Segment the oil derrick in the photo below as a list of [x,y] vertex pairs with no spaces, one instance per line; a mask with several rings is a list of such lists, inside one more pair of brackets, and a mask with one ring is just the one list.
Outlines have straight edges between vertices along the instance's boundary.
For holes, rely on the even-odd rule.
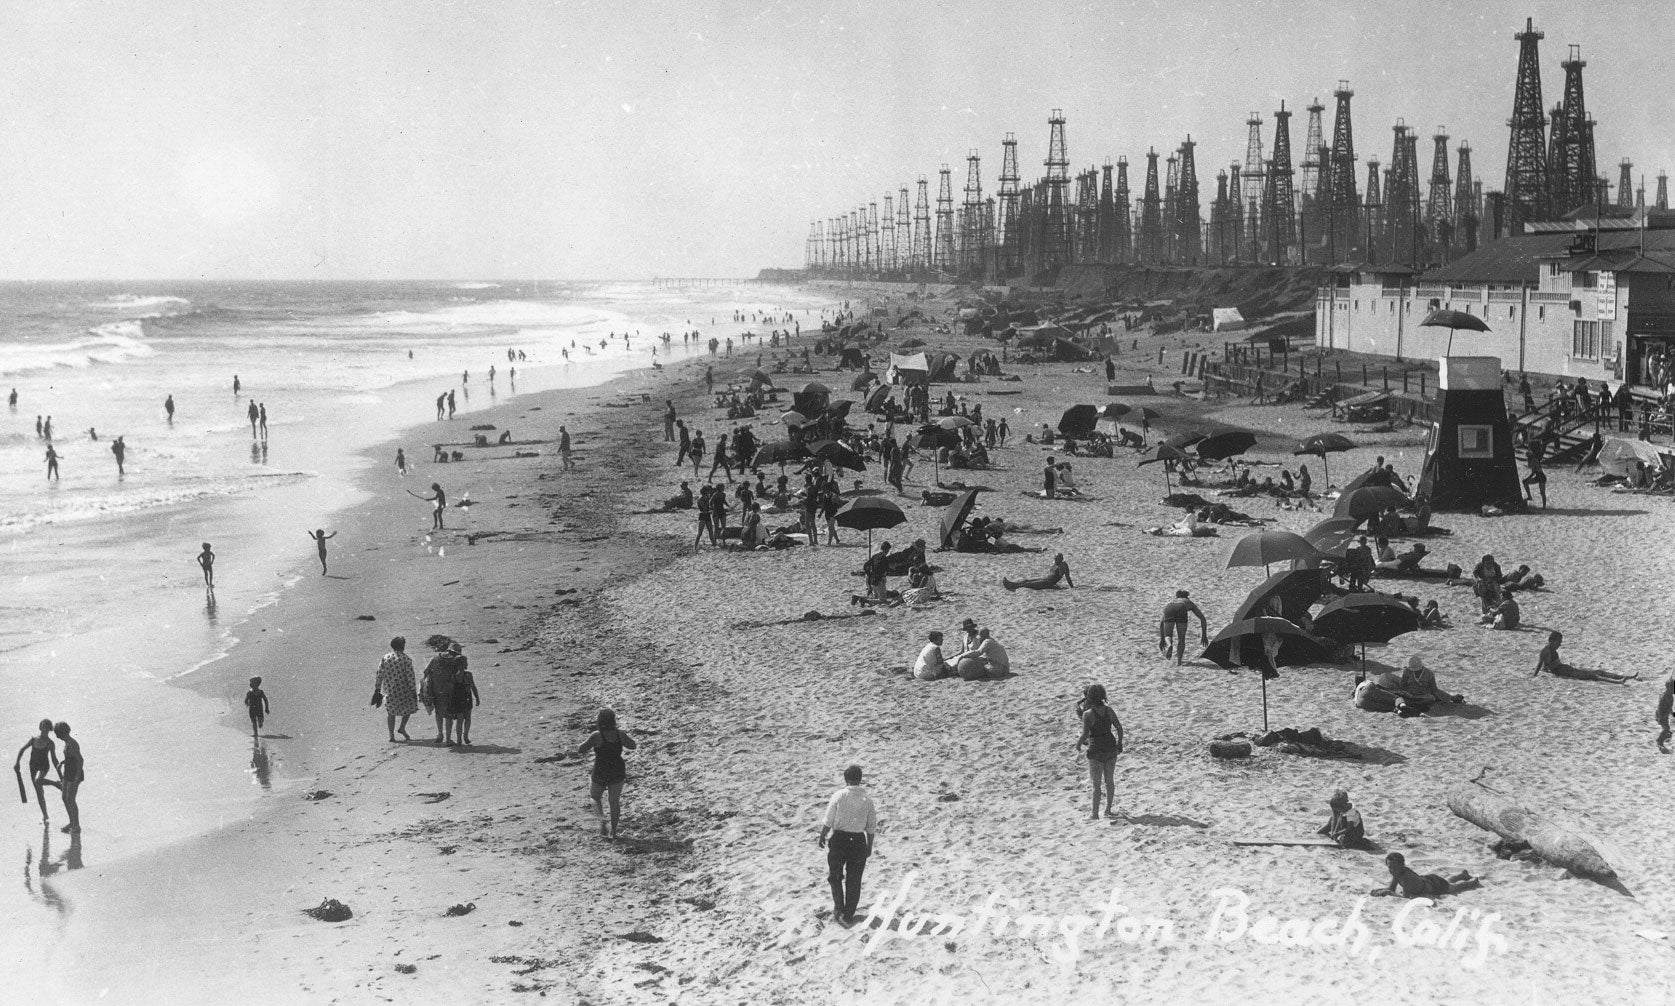
[[1206,260],[1219,264],[1226,263],[1228,219],[1228,174],[1225,169],[1217,172],[1217,193],[1211,207],[1209,236],[1206,251]]
[[838,245],[838,233],[835,218],[828,218],[826,222],[826,253],[825,264],[828,269],[836,267],[839,260]]
[[1556,218],[1594,200],[1597,169],[1593,139],[1593,124],[1586,112],[1582,72],[1587,63],[1580,56],[1580,46],[1572,44],[1569,48],[1569,58],[1561,64],[1565,72],[1563,100],[1553,118],[1548,167],[1550,211]]
[[1116,230],[1115,221],[1115,202],[1113,190],[1113,165],[1108,157],[1102,166],[1097,218],[1098,242],[1096,252],[1096,260],[1102,263],[1109,264],[1117,261],[1115,251]]
[[881,268],[880,241],[880,231],[876,201],[867,205],[865,212],[865,236],[866,246],[865,261],[868,272],[878,272]]
[[1657,184],[1655,206],[1656,210],[1665,211],[1669,210],[1667,181],[1668,177],[1666,172],[1661,171],[1657,177]]
[[1163,251],[1163,234],[1159,185],[1157,155],[1154,149],[1149,149],[1147,155],[1147,168],[1141,210],[1137,249],[1137,260],[1147,264],[1161,263]]
[[933,263],[935,268],[946,273],[955,273],[957,266],[954,229],[954,215],[951,184],[951,170],[946,163],[939,168],[939,191],[936,214],[934,256]]
[[1387,262],[1419,267],[1423,258],[1420,247],[1423,234],[1420,207],[1420,187],[1416,152],[1417,134],[1398,119],[1394,132],[1391,179],[1385,190],[1385,230],[1388,248]]
[[967,164],[968,168],[962,207],[962,226],[960,232],[960,265],[962,274],[980,276],[987,258],[987,228],[983,220],[983,200],[980,176],[980,157],[976,149],[968,150]]
[[1068,159],[1064,117],[1061,109],[1053,109],[1049,118],[1050,130],[1049,151],[1045,164],[1047,171],[1045,181],[1044,232],[1042,236],[1040,261],[1042,269],[1051,270],[1072,261],[1070,221]]
[[1097,171],[1091,170],[1076,173],[1076,187],[1072,218],[1072,260],[1077,262],[1092,261],[1096,255],[1097,233]]
[[1021,190],[1019,198],[1019,207],[1016,226],[1018,235],[1018,264],[1020,271],[1027,274],[1038,253],[1040,202],[1038,195],[1039,184]]
[[1324,146],[1322,126],[1322,114],[1324,107],[1317,98],[1306,108],[1309,114],[1305,146],[1305,154],[1301,166],[1301,179],[1302,197],[1305,207],[1320,198],[1323,176],[1323,154]]
[[1449,137],[1440,125],[1432,138],[1434,146],[1432,168],[1426,213],[1426,229],[1428,238],[1445,261],[1453,239],[1452,184],[1449,168],[1447,144]]
[[1295,243],[1295,216],[1297,205],[1293,185],[1294,170],[1292,165],[1289,126],[1290,113],[1282,100],[1281,108],[1275,113],[1275,132],[1271,159],[1268,166],[1269,183],[1264,187],[1271,195],[1270,202],[1264,209],[1265,218],[1269,221],[1267,238],[1270,246],[1270,260],[1282,265],[1290,263]]
[[1365,232],[1362,237],[1366,260],[1370,262],[1379,261],[1378,253],[1384,246],[1384,218],[1381,186],[1380,163],[1375,157],[1367,161],[1366,199],[1363,217]]
[[998,272],[1002,278],[1018,274],[1021,270],[1022,260],[1019,209],[1019,178],[1017,156],[1017,142],[1013,133],[1007,132],[1003,142],[1003,161],[999,180],[1000,188],[998,205],[997,236],[999,245]]
[[881,218],[881,239],[880,243],[881,255],[880,269],[884,272],[894,272],[898,267],[898,248],[895,224],[896,216],[894,206],[894,197],[887,194],[884,198],[884,212]]
[[1248,229],[1246,239],[1252,248],[1252,260],[1259,263],[1263,260],[1260,250],[1263,240],[1261,225],[1260,208],[1264,192],[1264,153],[1261,135],[1262,120],[1259,113],[1252,112],[1247,120],[1247,146],[1242,173],[1243,185],[1241,211],[1249,214],[1256,219]]
[[928,197],[928,181],[922,174],[917,181],[917,191],[914,215],[914,236],[913,265],[916,270],[928,269],[932,265],[933,255],[931,220]]
[[913,253],[912,222],[908,188],[904,185],[899,188],[896,208],[897,260],[896,269],[905,272],[911,268]]
[[1633,196],[1632,163],[1630,159],[1624,157],[1620,163],[1617,206],[1623,208],[1630,208],[1634,206]]
[[1478,238],[1480,200],[1474,197],[1474,182],[1471,164],[1471,145],[1463,141],[1457,148],[1457,170],[1454,200],[1454,227],[1455,247],[1464,254],[1476,250]]
[[1179,154],[1171,154],[1166,160],[1166,176],[1161,217],[1164,240],[1163,261],[1172,264],[1178,263],[1178,234],[1176,226],[1176,209],[1179,181]]
[[1115,253],[1113,262],[1126,262],[1133,257],[1133,247],[1131,197],[1128,176],[1128,163],[1125,157],[1119,156],[1117,164],[1117,181],[1115,190],[1113,215],[1115,219],[1114,246]]
[[1228,207],[1229,229],[1228,239],[1229,243],[1228,254],[1232,262],[1237,263],[1242,261],[1246,253],[1244,241],[1244,217],[1245,211],[1241,185],[1241,165],[1236,161],[1230,164],[1228,189],[1229,203]]
[[1549,210],[1554,219],[1559,217],[1570,210],[1573,198],[1566,169],[1567,154],[1571,147],[1569,123],[1561,105],[1555,105],[1550,116],[1551,125],[1545,165]]
[[1359,199],[1356,189],[1354,145],[1350,103],[1354,92],[1349,88],[1347,80],[1340,80],[1334,94],[1336,104],[1333,143],[1329,162],[1328,237],[1331,262],[1352,258],[1354,250],[1360,243]]
[[1202,257],[1201,201],[1194,154],[1195,142],[1188,136],[1179,149],[1179,173],[1175,205],[1175,217],[1177,237],[1176,256],[1181,263],[1197,265]]
[[1533,28],[1533,19],[1527,19],[1525,30],[1513,36],[1521,44],[1512,116],[1508,122],[1510,135],[1505,184],[1503,190],[1506,202],[1505,233],[1521,234],[1525,223],[1545,219],[1550,210],[1544,161],[1546,120],[1542,99],[1538,50],[1538,43],[1545,35]]

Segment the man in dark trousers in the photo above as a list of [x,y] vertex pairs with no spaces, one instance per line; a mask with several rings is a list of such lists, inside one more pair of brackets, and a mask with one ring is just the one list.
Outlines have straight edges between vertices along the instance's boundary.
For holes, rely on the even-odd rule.
[[1044,497],[1048,499],[1056,498],[1057,475],[1055,457],[1047,457],[1043,475],[1043,489]]
[[818,841],[819,847],[827,849],[828,877],[833,898],[835,919],[845,925],[853,925],[859,901],[862,878],[867,858],[871,855],[876,827],[876,812],[873,802],[862,786],[863,773],[860,765],[851,765],[843,772],[845,786],[834,792],[829,800]]
[[890,542],[883,542],[878,550],[865,563],[863,568],[868,598],[881,603],[887,599],[887,577],[891,548]]

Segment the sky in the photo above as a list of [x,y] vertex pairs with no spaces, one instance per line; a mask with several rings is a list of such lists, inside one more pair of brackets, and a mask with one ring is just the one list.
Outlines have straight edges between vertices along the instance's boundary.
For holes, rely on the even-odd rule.
[[1266,146],[1282,99],[1291,111],[1294,158],[1301,159],[1308,103],[1318,96],[1329,108],[1338,79],[1351,83],[1357,155],[1388,163],[1396,118],[1420,129],[1420,169],[1428,178],[1435,127],[1472,143],[1475,173],[1493,190],[1503,179],[1518,48],[1512,36],[1532,16],[1541,41],[1544,105],[1561,100],[1566,46],[1580,43],[1601,170],[1629,156],[1653,197],[1658,170],[1675,169],[1675,88],[1675,3],[1298,1],[1270,5],[1226,0],[1107,0],[1101,3],[607,2],[285,0],[90,2],[0,0],[0,36],[10,41],[0,80],[0,279],[626,279],[659,276],[748,276],[765,266],[800,267],[810,224],[908,187],[948,163],[961,190],[968,150],[981,154],[985,194],[996,189],[1003,134],[1016,132],[1025,181],[1043,173],[1050,109],[1064,109],[1072,173],[1126,155],[1138,190],[1148,146],[1166,154],[1192,136],[1204,198],[1214,195],[1216,171],[1243,157],[1249,113],[1262,113]]

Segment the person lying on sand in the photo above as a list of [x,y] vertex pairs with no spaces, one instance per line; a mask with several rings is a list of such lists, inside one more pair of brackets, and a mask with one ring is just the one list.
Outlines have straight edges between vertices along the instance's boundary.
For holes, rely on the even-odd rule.
[[1074,584],[1070,572],[1070,568],[1062,553],[1055,555],[1053,566],[1046,577],[1034,579],[1014,581],[1003,577],[1002,584],[1007,591],[1023,588],[1035,590],[1048,589],[1056,589],[1061,578],[1067,586],[1073,588]]
[[1626,676],[1606,671],[1583,669],[1566,664],[1558,657],[1558,650],[1563,641],[1562,633],[1555,631],[1550,633],[1547,644],[1540,652],[1533,677],[1545,670],[1552,675],[1577,680],[1590,680],[1624,684],[1639,677],[1638,672]]
[[1365,837],[1362,816],[1353,806],[1346,791],[1340,788],[1333,793],[1328,802],[1331,813],[1329,820],[1316,832],[1335,842],[1341,849],[1365,849],[1368,844]]
[[1183,520],[1167,527],[1146,528],[1146,533],[1154,536],[1167,537],[1193,537],[1193,538],[1218,536],[1218,531],[1216,527],[1201,523],[1196,511],[1189,511]]
[[1429,874],[1421,875],[1407,866],[1404,857],[1399,853],[1391,852],[1386,857],[1386,863],[1392,878],[1386,887],[1372,889],[1372,896],[1395,896],[1399,887],[1401,896],[1409,899],[1422,897],[1435,898],[1450,894],[1455,894],[1480,887],[1482,883],[1463,870],[1445,878],[1439,874]]

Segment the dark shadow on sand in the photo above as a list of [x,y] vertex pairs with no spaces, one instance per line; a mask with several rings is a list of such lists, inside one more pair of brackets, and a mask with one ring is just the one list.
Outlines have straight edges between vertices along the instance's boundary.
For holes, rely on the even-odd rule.
[[1532,508],[1529,515],[1542,515],[1572,517],[1596,517],[1600,516],[1617,517],[1624,517],[1648,515],[1650,511],[1639,509],[1585,508],[1552,508],[1546,509]]
[[1208,824],[1181,815],[1167,814],[1149,814],[1133,815],[1122,813],[1109,820],[1114,824],[1128,824],[1153,827],[1187,827],[1199,829],[1208,829]]
[[1428,710],[1427,715],[1436,718],[1450,717],[1474,720],[1496,715],[1493,710],[1473,703],[1462,702],[1455,704],[1440,704],[1434,705]]
[[490,744],[486,745],[480,744],[456,745],[450,747],[454,753],[464,754],[487,755],[513,755],[523,753],[521,748]]

